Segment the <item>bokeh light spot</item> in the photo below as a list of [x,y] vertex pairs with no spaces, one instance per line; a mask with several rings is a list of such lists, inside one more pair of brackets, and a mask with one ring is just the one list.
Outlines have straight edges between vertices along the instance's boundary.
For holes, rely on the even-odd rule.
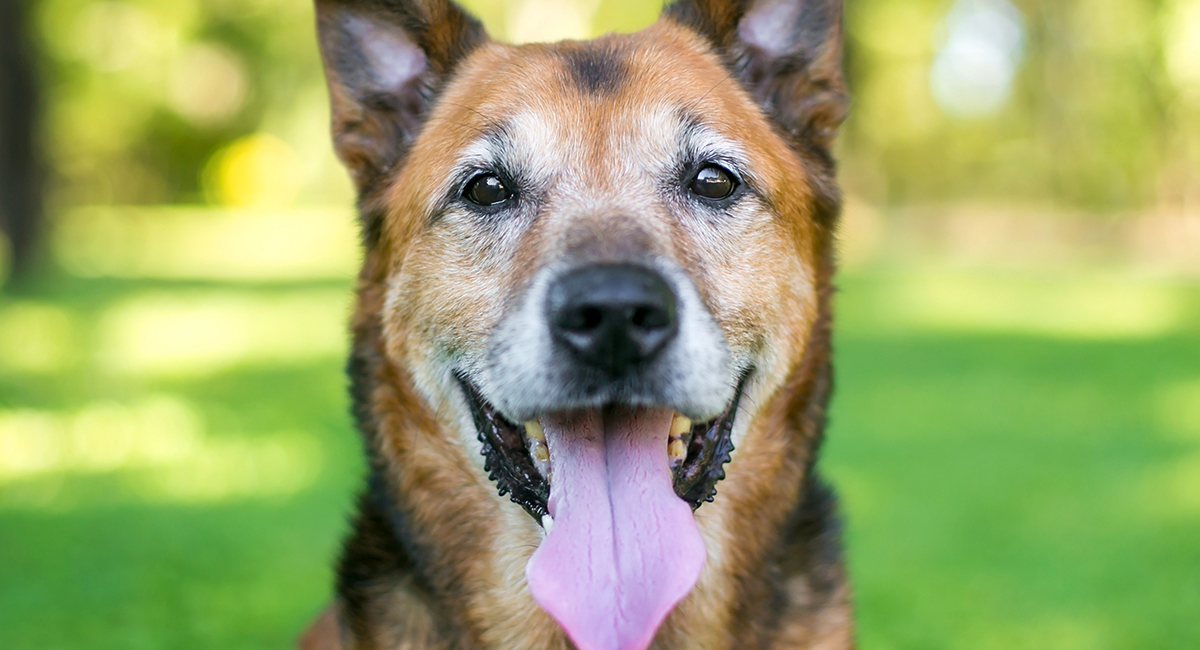
[[1007,0],[957,0],[945,20],[945,40],[933,63],[930,73],[930,82],[935,101],[942,110],[951,115],[966,117],[982,116],[997,112],[1006,104],[1011,94],[1013,80],[1022,57],[1024,38],[1024,22],[1020,11]]
[[71,273],[84,277],[108,276],[113,277],[264,282],[351,278],[354,274],[360,254],[356,221],[349,209],[297,209],[273,211],[250,210],[238,211],[183,207],[97,207],[74,210],[60,220],[51,240],[57,261]]
[[1168,71],[1172,80],[1189,102],[1200,104],[1200,0],[1178,0],[1166,23],[1166,37],[1163,45]]
[[100,320],[98,359],[102,367],[114,373],[138,376],[197,377],[248,364],[288,365],[344,355],[347,348],[346,322],[349,314],[349,296],[341,290],[309,290],[260,297],[234,292],[212,292],[189,297],[181,295],[153,294],[134,297],[116,304]]
[[896,281],[881,304],[886,306],[877,317],[884,323],[902,324],[939,331],[988,332],[1009,332],[1063,338],[1100,340],[1156,337],[1185,326],[1185,301],[1181,293],[1169,286],[1114,279],[1085,278],[1044,281],[1029,279],[1023,282],[1003,277],[938,274],[912,274]]
[[154,42],[159,30],[152,17],[141,9],[127,2],[115,1],[102,1],[86,5],[78,14],[75,25],[75,45],[78,55],[96,69],[102,72],[114,72],[122,70],[145,58],[154,48]]
[[171,396],[153,395],[129,406],[103,400],[90,403],[74,414],[31,410],[0,411],[0,482],[43,472],[105,472],[125,468],[151,466],[185,458],[196,449],[202,427],[200,417],[190,404]]
[[213,44],[194,44],[182,51],[172,68],[168,85],[168,100],[172,109],[191,123],[201,126],[219,125],[236,115],[245,102],[248,86],[247,73],[240,59],[227,48]]
[[590,36],[592,17],[599,3],[594,0],[521,0],[509,13],[506,29],[508,38],[512,43],[551,42],[564,39],[582,39]]
[[314,482],[320,470],[320,447],[310,436],[289,432],[249,439],[210,440],[185,459],[144,475],[138,483],[141,493],[150,500],[162,500],[176,502],[201,502],[224,501],[234,498],[284,496],[298,492]]
[[[171,395],[153,395],[129,405],[104,400],[91,403],[75,413],[29,410],[0,411],[0,486],[41,477],[115,473],[124,476],[133,496],[150,501],[195,502],[288,495],[310,486],[316,479],[321,467],[319,444],[308,434],[291,432],[233,438],[207,435],[201,414],[187,401]],[[0,498],[0,506],[22,506],[8,498]],[[35,496],[27,491],[15,491],[27,498]]]
[[257,133],[239,139],[215,154],[206,167],[205,182],[210,195],[219,204],[233,207],[278,208],[289,206],[297,197],[304,179],[303,165],[298,155],[287,143],[270,134]]

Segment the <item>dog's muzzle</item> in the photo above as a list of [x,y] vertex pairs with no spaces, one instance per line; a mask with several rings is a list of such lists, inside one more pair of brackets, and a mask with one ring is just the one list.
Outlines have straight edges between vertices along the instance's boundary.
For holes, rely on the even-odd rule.
[[627,409],[664,408],[676,412],[669,431],[661,431],[675,493],[694,509],[713,498],[733,450],[732,432],[740,399],[751,368],[732,369],[725,341],[687,277],[671,268],[635,262],[602,262],[540,274],[493,337],[488,361],[479,372],[456,372],[483,447],[486,470],[502,495],[508,494],[540,523],[546,514],[551,483],[549,450],[539,420],[559,414]]
[[501,495],[508,494],[542,525],[545,535],[525,569],[532,598],[561,624],[578,647],[593,650],[643,650],[664,618],[697,581],[706,558],[704,542],[691,512],[713,498],[733,451],[732,432],[750,366],[735,369],[725,338],[688,276],[666,260],[617,260],[541,271],[494,332],[483,360],[474,373],[457,372],[485,457],[484,468]]

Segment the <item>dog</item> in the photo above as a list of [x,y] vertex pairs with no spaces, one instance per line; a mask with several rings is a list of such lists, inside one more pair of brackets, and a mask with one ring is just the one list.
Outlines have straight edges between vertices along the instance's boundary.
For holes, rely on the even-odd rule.
[[830,325],[835,226],[840,206],[831,146],[848,104],[841,66],[842,0],[675,0],[648,29],[591,40],[512,46],[490,40],[478,21],[448,0],[316,0],[318,35],[331,99],[333,142],[357,189],[364,249],[348,364],[354,416],[364,439],[369,473],[336,572],[336,600],[300,641],[305,650],[564,649],[582,650],[852,648],[853,625],[834,497],[814,469],[831,388]]

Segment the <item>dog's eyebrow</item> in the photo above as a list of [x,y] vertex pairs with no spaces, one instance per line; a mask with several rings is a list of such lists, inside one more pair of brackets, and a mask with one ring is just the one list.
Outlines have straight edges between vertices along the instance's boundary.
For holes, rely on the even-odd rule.
[[685,157],[694,159],[689,162],[699,162],[701,158],[707,159],[734,167],[733,171],[743,175],[751,173],[744,150],[734,141],[726,137],[716,128],[688,109],[682,107],[678,112],[680,140]]
[[764,180],[752,163],[745,149],[735,140],[724,135],[721,130],[687,107],[681,107],[676,110],[679,131],[680,157],[679,162],[688,170],[702,163],[711,162],[724,166],[734,173],[759,200],[770,206],[773,202]]
[[426,219],[435,219],[447,210],[457,200],[464,183],[478,173],[485,171],[505,171],[494,169],[506,159],[506,154],[511,145],[512,134],[510,124],[503,121],[490,121],[480,128],[471,126],[477,133],[467,146],[463,148],[464,155],[448,170],[446,177],[448,181],[443,194],[431,207]]
[[689,142],[706,129],[703,120],[694,112],[687,108],[680,108],[676,110],[676,118],[680,126],[680,132],[685,142]]
[[510,125],[506,122],[490,120],[481,127],[475,127],[477,135],[467,149],[486,143],[486,146],[492,149],[497,149],[505,146],[508,140],[512,137]]

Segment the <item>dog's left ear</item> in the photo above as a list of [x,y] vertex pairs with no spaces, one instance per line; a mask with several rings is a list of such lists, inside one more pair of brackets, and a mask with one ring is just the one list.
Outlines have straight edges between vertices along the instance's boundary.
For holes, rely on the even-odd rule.
[[767,114],[795,138],[806,139],[826,148],[831,146],[837,129],[845,118],[848,100],[842,70],[842,0],[675,0],[664,12],[665,16],[705,36],[735,69],[735,73]]
[[349,170],[360,192],[392,167],[400,159],[422,127],[439,89],[471,52],[488,39],[480,23],[450,0],[316,0],[317,29],[331,98],[334,145],[339,157]]

